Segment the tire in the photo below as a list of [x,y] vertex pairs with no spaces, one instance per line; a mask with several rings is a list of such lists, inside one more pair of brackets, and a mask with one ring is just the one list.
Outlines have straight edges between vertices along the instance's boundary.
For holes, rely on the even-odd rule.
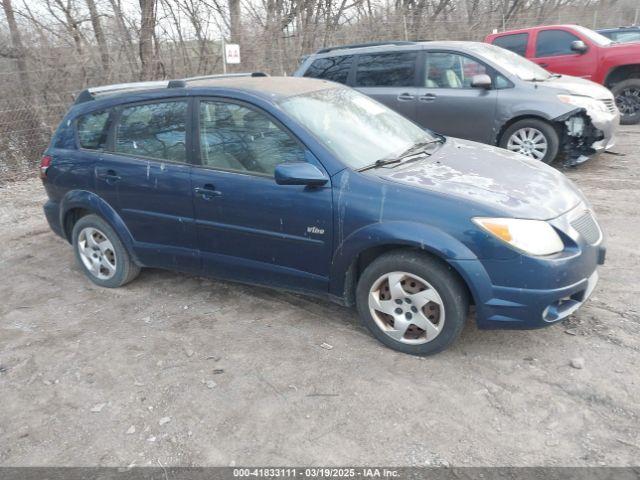
[[[550,124],[543,120],[532,118],[517,121],[506,129],[501,136],[499,143],[499,147],[524,154],[548,164],[552,163],[558,154],[559,148],[559,137],[555,128]],[[541,151],[534,146],[541,145],[541,142],[536,143],[535,139],[543,138],[546,145],[546,149],[543,155],[538,156],[532,150]],[[523,141],[523,136],[528,137],[530,132],[532,136],[519,145],[516,139]],[[532,141],[533,145],[526,143],[528,140]],[[522,149],[517,148],[522,145]]]
[[620,123],[624,125],[632,125],[640,123],[640,78],[635,78],[622,81],[614,85],[611,89],[617,106],[620,111]]
[[377,339],[390,348],[405,353],[422,356],[435,354],[445,349],[457,339],[461,332],[467,317],[469,301],[466,287],[448,265],[430,255],[409,250],[398,250],[383,255],[374,260],[364,271],[360,277],[357,285],[356,298],[357,309],[362,322]]
[[102,218],[94,214],[90,214],[80,218],[75,224],[72,231],[73,246],[77,262],[88,278],[96,284],[103,287],[112,288],[123,286],[133,280],[140,272],[140,267],[132,261],[129,254],[116,233]]

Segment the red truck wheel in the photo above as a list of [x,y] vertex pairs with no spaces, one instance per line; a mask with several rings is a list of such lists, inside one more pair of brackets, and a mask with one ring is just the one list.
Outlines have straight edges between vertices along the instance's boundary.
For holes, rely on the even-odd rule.
[[622,81],[614,85],[611,90],[615,98],[616,104],[621,113],[620,124],[629,125],[640,123],[640,79],[635,78]]

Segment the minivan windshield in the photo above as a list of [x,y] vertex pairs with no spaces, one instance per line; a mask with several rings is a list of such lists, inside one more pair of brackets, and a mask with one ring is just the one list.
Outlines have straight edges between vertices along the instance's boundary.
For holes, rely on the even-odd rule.
[[434,136],[392,110],[366,96],[351,89],[340,87],[320,90],[286,98],[280,102],[281,108],[298,121],[341,160],[353,169],[359,169],[384,159],[391,159],[401,155],[416,144],[437,141]]
[[548,79],[551,75],[544,69],[536,64],[513,52],[493,45],[487,44],[477,43],[468,47],[474,53],[499,67],[504,72],[510,73],[525,81],[543,81]]

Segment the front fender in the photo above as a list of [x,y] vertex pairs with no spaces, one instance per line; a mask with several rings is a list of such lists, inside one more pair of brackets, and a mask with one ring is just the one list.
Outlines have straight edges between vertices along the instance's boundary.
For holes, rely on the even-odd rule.
[[429,225],[411,222],[399,221],[386,222],[371,224],[352,232],[338,247],[332,260],[331,271],[330,292],[332,296],[344,297],[345,291],[347,274],[354,262],[362,252],[372,248],[386,246],[403,246],[415,248],[431,253],[444,260],[477,260],[476,256],[470,249],[450,235],[437,228]]
[[[98,215],[102,218],[115,230],[125,247],[136,263],[138,262],[133,245],[133,238],[121,217],[106,201],[94,193],[83,190],[72,190],[63,197],[60,203],[60,223],[64,230],[66,216],[72,209],[81,208],[92,212]],[[70,244],[72,240],[67,232],[64,232],[65,237]]]

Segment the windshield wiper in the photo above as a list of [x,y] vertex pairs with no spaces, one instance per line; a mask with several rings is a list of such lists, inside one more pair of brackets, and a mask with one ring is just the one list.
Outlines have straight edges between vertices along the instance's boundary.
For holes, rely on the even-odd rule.
[[544,78],[537,77],[533,77],[525,81],[530,81],[535,83],[542,82],[546,81],[553,78],[558,78],[562,77],[562,75],[557,73],[549,73],[549,76]]
[[437,143],[443,143],[447,140],[443,135],[437,134],[438,138],[431,140],[417,143],[411,147],[401,154],[397,159],[402,160],[412,156],[426,153],[424,150],[424,148],[432,144]]
[[386,158],[388,159],[379,159],[374,162],[374,163],[364,167],[358,169],[359,173],[370,169],[377,168],[388,165],[402,162],[401,158],[390,158],[392,159]]
[[360,172],[389,165],[400,163],[404,161],[409,161],[406,159],[419,155],[424,154],[424,148],[435,143],[443,143],[447,140],[443,135],[437,134],[437,138],[432,140],[416,143],[397,157],[391,158],[378,159],[372,164],[359,169],[358,171]]

